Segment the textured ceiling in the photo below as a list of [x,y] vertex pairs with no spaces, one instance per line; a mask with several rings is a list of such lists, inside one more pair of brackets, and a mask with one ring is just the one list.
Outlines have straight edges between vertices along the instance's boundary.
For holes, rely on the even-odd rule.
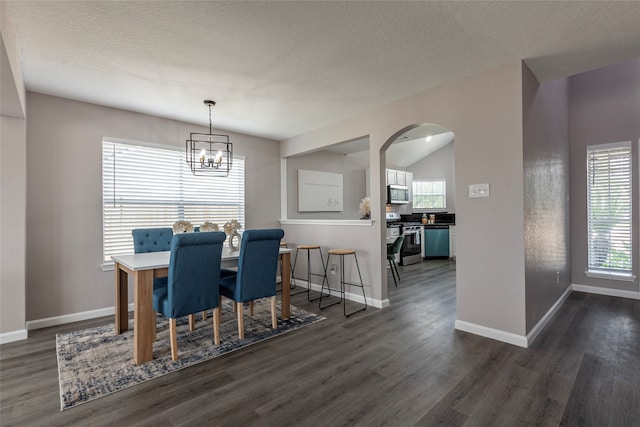
[[201,100],[210,99],[218,102],[213,111],[214,127],[278,140],[291,137],[435,86],[523,58],[541,81],[565,76],[640,56],[640,2],[400,2],[272,2],[42,1],[10,1],[27,90],[206,125],[209,115]]

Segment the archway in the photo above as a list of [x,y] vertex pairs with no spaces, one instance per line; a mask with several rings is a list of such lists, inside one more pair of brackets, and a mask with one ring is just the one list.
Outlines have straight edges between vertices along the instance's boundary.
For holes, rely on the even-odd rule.
[[[402,253],[395,259],[401,270],[405,266],[421,263],[425,260],[448,259],[455,259],[455,163],[453,146],[456,135],[449,129],[435,123],[419,123],[407,126],[392,135],[381,148],[380,153],[387,185],[400,184],[407,187],[410,196],[409,203],[386,203],[385,211],[387,215],[388,222],[386,243],[390,243],[398,234],[406,234]],[[408,224],[421,224],[423,217],[435,221],[424,229],[418,226],[412,227]],[[394,286],[392,275],[388,275],[387,285],[389,289]],[[391,182],[395,177],[403,177],[401,182]]]

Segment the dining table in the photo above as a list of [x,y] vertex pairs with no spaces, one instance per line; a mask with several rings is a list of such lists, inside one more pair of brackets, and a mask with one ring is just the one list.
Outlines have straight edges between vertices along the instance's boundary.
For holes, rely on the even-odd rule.
[[[160,251],[134,254],[116,255],[111,257],[115,265],[115,334],[121,334],[129,329],[128,313],[129,309],[128,296],[128,288],[129,274],[133,277],[134,294],[133,351],[133,359],[135,364],[140,365],[153,359],[153,343],[156,333],[156,321],[153,306],[153,279],[159,277],[167,277],[171,251]],[[279,251],[279,256],[281,263],[281,315],[284,320],[290,317],[290,255],[292,250],[282,246]],[[240,254],[240,250],[233,250],[225,246],[222,252],[222,262],[237,260]]]

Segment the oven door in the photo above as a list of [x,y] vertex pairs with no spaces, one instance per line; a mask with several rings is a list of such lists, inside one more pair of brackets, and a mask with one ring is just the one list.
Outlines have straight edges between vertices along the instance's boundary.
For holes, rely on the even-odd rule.
[[417,263],[422,260],[421,231],[420,226],[415,229],[405,230],[402,233],[405,237],[403,245],[400,254],[400,265],[407,265]]

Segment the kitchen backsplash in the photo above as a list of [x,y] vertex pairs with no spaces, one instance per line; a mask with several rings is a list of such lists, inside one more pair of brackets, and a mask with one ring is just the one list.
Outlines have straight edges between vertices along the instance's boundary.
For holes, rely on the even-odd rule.
[[[455,213],[450,213],[443,212],[439,213],[435,213],[435,224],[444,224],[455,225]],[[422,213],[414,213],[416,214],[402,215],[401,213],[401,222],[421,222],[422,217]]]

